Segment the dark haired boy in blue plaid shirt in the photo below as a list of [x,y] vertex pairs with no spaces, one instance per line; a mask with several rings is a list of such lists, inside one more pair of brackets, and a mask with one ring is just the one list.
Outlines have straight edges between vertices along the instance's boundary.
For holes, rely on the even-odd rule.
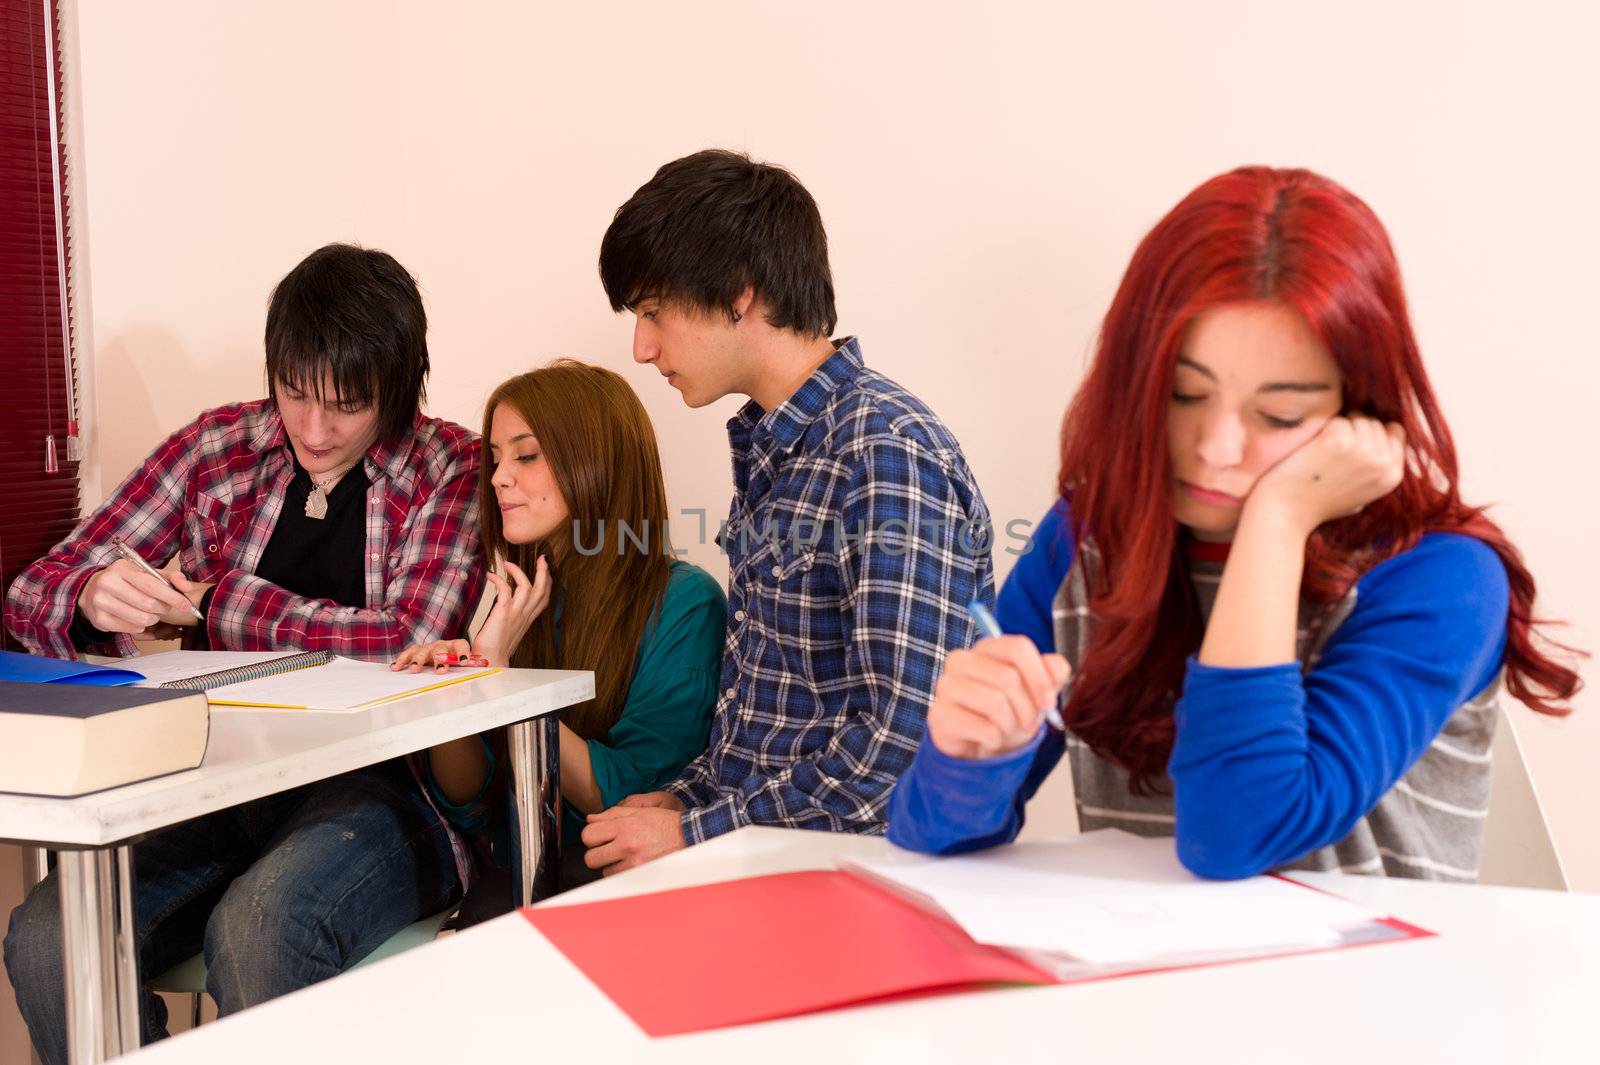
[[926,711],[946,652],[974,639],[964,605],[973,598],[993,599],[988,509],[953,435],[922,402],[864,364],[857,339],[828,340],[836,322],[825,236],[814,201],[790,173],[734,153],[708,150],[667,164],[621,208],[603,240],[599,269],[613,308],[635,313],[634,358],[657,368],[694,408],[735,393],[751,399],[728,424],[736,490],[721,541],[730,563],[729,614],[717,710],[707,750],[663,791],[637,795],[591,817],[582,835],[589,867],[612,873],[745,825],[762,824],[869,833],[884,832],[888,795],[923,737]]

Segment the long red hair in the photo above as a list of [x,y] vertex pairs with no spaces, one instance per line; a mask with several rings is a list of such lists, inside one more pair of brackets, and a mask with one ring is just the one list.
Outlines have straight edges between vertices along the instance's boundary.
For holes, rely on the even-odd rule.
[[1384,228],[1370,208],[1344,188],[1308,170],[1246,167],[1211,179],[1190,193],[1140,242],[1106,316],[1088,376],[1068,409],[1063,426],[1058,490],[1070,500],[1075,540],[1092,537],[1104,563],[1087,593],[1095,627],[1064,716],[1069,726],[1100,755],[1128,769],[1139,791],[1166,768],[1174,737],[1173,707],[1187,656],[1197,648],[1204,630],[1182,560],[1172,511],[1166,423],[1174,370],[1187,328],[1205,310],[1230,302],[1275,300],[1297,309],[1333,356],[1342,376],[1345,410],[1402,424],[1409,445],[1406,471],[1399,487],[1353,516],[1321,525],[1308,541],[1302,594],[1313,603],[1337,601],[1373,564],[1412,548],[1425,532],[1450,531],[1477,537],[1498,552],[1509,577],[1510,602],[1505,660],[1507,689],[1532,709],[1559,716],[1581,684],[1576,671],[1540,650],[1534,581],[1516,549],[1482,510],[1460,501],[1455,447],[1423,367],[1408,317],[1398,265]]

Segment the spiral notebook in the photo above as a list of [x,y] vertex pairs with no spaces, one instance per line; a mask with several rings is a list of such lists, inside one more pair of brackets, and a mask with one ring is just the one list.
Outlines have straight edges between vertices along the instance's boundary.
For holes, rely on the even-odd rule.
[[365,662],[320,651],[295,653],[273,652],[176,651],[126,660],[127,664],[145,676],[138,687],[204,690],[212,707],[250,709],[268,708],[333,712],[358,710],[496,673],[497,668],[453,670],[443,676],[430,670],[417,673],[391,671],[387,664]]
[[176,651],[128,659],[128,666],[145,677],[137,686],[167,689],[183,689],[203,691],[326,664],[336,657],[325,651],[301,652],[232,652]]

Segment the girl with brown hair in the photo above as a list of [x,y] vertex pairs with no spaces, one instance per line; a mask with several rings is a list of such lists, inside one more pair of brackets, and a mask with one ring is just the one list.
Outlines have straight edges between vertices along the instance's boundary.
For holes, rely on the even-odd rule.
[[[647,413],[626,380],[609,370],[571,360],[512,377],[494,390],[486,405],[479,493],[480,528],[496,602],[472,641],[458,639],[415,645],[396,658],[393,669],[431,667],[437,652],[482,654],[491,665],[594,670],[596,697],[564,711],[560,725],[560,775],[568,841],[578,840],[584,816],[670,782],[706,745],[715,697],[727,603],[720,587],[705,571],[673,557],[667,536],[667,500],[655,435]],[[479,831],[503,812],[503,739],[499,733],[442,744],[429,752],[430,791],[447,816],[466,832]],[[566,874],[582,870],[582,862],[568,862]]]

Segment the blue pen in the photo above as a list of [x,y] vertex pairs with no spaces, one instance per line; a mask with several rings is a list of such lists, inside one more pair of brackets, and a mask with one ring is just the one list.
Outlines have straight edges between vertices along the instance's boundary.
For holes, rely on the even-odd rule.
[[[997,620],[987,606],[980,600],[972,600],[967,605],[967,610],[982,636],[991,638],[1003,636],[1003,632]],[[1044,710],[1047,722],[1055,729],[1065,732],[1065,726],[1058,707],[1053,701]]]

